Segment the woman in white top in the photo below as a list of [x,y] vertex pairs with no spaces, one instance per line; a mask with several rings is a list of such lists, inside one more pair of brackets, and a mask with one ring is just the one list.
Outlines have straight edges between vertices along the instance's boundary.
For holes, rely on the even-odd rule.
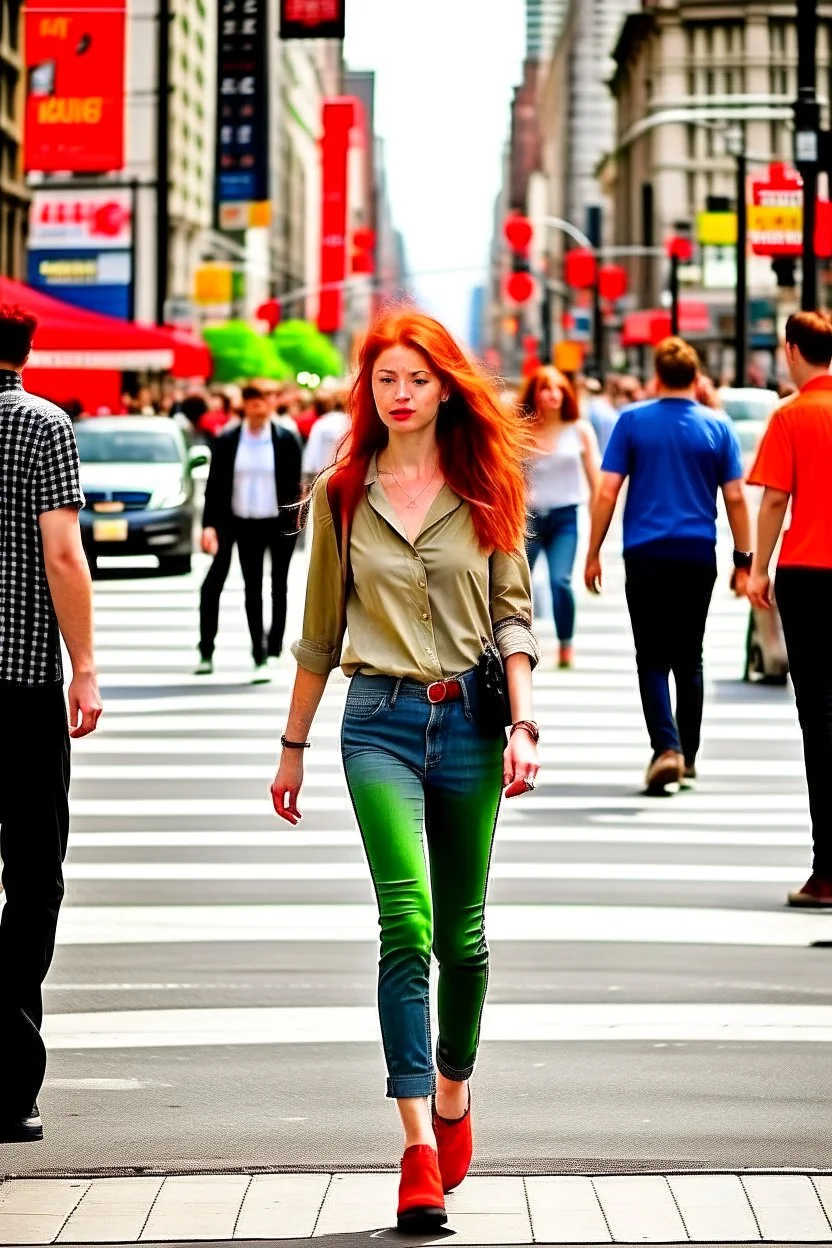
[[578,507],[592,502],[598,484],[600,458],[596,436],[589,422],[581,419],[574,389],[565,376],[553,367],[541,367],[530,376],[521,394],[520,406],[533,422],[534,451],[528,466],[529,488],[529,537],[527,543],[527,554],[532,570],[541,551],[545,551],[548,564],[555,626],[559,642],[559,667],[568,668],[572,666],[575,604],[572,582],[578,535]]

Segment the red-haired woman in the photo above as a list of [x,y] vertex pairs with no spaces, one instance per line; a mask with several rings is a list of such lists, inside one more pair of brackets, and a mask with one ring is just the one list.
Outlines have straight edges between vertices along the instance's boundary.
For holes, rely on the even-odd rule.
[[[389,1097],[396,1099],[405,1134],[398,1212],[399,1228],[424,1231],[446,1222],[443,1194],[458,1185],[467,1174],[472,1150],[468,1080],[475,1066],[488,971],[484,908],[494,830],[503,787],[509,798],[532,790],[538,770],[537,726],[532,719],[531,672],[539,654],[531,629],[530,577],[523,541],[526,518],[522,444],[513,415],[439,322],[411,310],[383,315],[364,340],[351,402],[352,426],[344,457],[317,482],[312,493],[313,535],[302,639],[293,648],[298,668],[273,795],[276,813],[294,825],[299,819],[298,796],[303,778],[303,750],[330,671],[340,664],[350,679],[342,728],[342,751],[347,781],[376,892],[381,932],[378,997]],[[512,725],[507,744],[503,714],[494,716],[480,660],[491,642],[503,658]],[[429,970],[432,949],[439,963],[439,1033],[434,1067],[430,1039]],[[342,656],[345,621],[350,638]]]
[[600,458],[596,436],[589,422],[580,419],[578,404],[573,387],[564,375],[552,367],[541,367],[530,376],[520,397],[521,408],[532,418],[533,447],[528,466],[529,483],[530,535],[527,544],[528,561],[532,569],[540,553],[545,552],[548,566],[555,627],[559,643],[559,667],[572,667],[575,618],[575,598],[572,586],[573,569],[577,550],[579,506],[592,503],[600,476]]

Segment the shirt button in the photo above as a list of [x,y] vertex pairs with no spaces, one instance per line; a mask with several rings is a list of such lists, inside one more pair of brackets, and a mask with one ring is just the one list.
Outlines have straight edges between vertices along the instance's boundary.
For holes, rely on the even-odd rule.
[[427,621],[429,619],[429,615],[427,612],[423,612],[421,617],[423,621]]
[[423,588],[422,589],[426,588],[426,582],[423,580],[419,580],[418,583],[419,588]]
[[426,648],[426,652],[425,650],[426,655],[430,656],[434,655],[432,649],[428,648]]

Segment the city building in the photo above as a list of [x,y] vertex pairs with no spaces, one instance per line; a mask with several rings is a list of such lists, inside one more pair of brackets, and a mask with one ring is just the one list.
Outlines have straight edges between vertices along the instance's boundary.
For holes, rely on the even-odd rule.
[[25,244],[29,198],[22,167],[22,154],[25,74],[22,53],[23,18],[21,5],[15,0],[0,0],[0,275],[18,278],[25,272]]
[[568,6],[569,0],[526,0],[526,60],[531,61],[544,62],[549,59],[563,22]]
[[[646,0],[640,11],[627,17],[614,52],[615,71],[610,82],[616,109],[615,137],[600,173],[614,222],[613,240],[619,244],[654,242],[659,245],[684,222],[695,228],[699,213],[713,206],[736,206],[736,161],[732,152],[739,143],[748,154],[750,178],[763,176],[769,162],[791,162],[793,105],[797,90],[797,35],[794,5],[779,3],[701,3]],[[730,247],[709,278],[707,248],[688,272],[691,283],[706,287],[702,296],[711,307],[714,338],[729,341],[733,332],[733,273]],[[656,306],[667,278],[663,259],[636,258],[628,261],[632,289],[642,307]],[[818,91],[824,107],[824,125],[828,112],[832,3],[819,4]],[[775,279],[769,259],[750,256],[749,284],[752,295],[775,294]]]

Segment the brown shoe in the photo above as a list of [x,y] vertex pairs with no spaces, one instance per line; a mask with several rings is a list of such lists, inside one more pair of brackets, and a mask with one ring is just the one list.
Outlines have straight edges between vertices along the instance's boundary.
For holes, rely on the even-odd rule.
[[666,751],[651,762],[646,773],[646,792],[650,795],[664,795],[667,785],[673,783],[679,784],[684,772],[684,761],[682,756],[674,751]]
[[788,905],[795,907],[832,908],[832,880],[813,873],[807,882],[800,890],[788,894]]

